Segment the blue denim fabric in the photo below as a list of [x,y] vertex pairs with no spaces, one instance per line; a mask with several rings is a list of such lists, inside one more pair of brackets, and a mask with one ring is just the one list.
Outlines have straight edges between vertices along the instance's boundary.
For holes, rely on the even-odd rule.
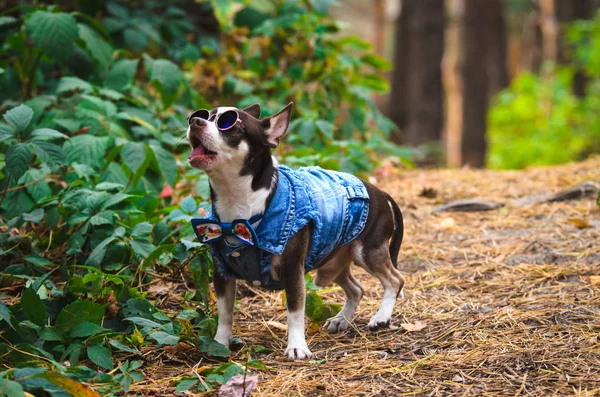
[[[304,264],[305,273],[319,264],[336,249],[354,240],[364,228],[367,219],[369,206],[369,197],[363,182],[349,174],[326,170],[319,167],[305,167],[295,170],[279,165],[279,179],[276,191],[259,225],[255,229],[258,240],[258,247],[246,247],[232,246],[223,239],[211,244],[213,254],[217,260],[219,272],[227,276],[243,279],[254,284],[273,289],[282,289],[281,284],[270,276],[271,260],[272,254],[281,254],[292,236],[311,221],[315,225],[311,246]],[[232,256],[231,252],[238,252],[239,256]]]

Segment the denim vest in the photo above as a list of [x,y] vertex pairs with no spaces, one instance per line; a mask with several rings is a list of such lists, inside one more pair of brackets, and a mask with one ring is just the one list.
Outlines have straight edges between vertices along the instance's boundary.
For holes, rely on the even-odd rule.
[[369,211],[369,197],[364,183],[359,179],[349,174],[326,170],[319,167],[305,167],[295,170],[279,165],[278,183],[274,195],[259,224],[255,229],[258,240],[258,246],[249,246],[233,245],[224,239],[210,243],[213,256],[218,262],[217,270],[225,276],[246,280],[254,285],[272,289],[283,289],[282,284],[277,280],[273,279],[270,273],[272,254],[281,255],[292,236],[311,221],[314,226],[312,241],[304,265],[305,273],[317,266],[336,249],[354,240],[364,228]]

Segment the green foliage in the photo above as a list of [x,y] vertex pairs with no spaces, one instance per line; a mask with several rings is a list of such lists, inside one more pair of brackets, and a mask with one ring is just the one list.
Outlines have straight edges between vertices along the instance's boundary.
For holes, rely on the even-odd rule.
[[[259,9],[254,6],[246,6],[233,15],[232,2],[213,1],[223,32],[223,52],[200,59],[194,71],[193,84],[210,102],[224,99],[240,108],[258,101],[263,107],[263,117],[281,109],[283,104],[294,101],[294,111],[286,143],[279,152],[290,165],[318,164],[328,168],[354,172],[364,172],[371,169],[377,157],[383,155],[407,156],[406,151],[388,143],[387,136],[395,126],[380,113],[372,99],[373,94],[387,91],[389,86],[379,72],[389,69],[389,63],[373,53],[370,44],[355,36],[341,36],[339,24],[326,14],[333,1],[281,1],[266,9]],[[235,27],[229,26],[233,17]],[[206,74],[213,78],[205,79]]]
[[[75,2],[69,7],[43,3],[21,6],[0,17],[3,56],[0,60],[0,205],[0,285],[20,294],[19,302],[10,306],[0,302],[0,357],[11,369],[0,374],[0,389],[10,396],[41,389],[50,395],[113,395],[127,392],[133,383],[143,380],[148,351],[179,345],[195,346],[207,361],[221,359],[201,372],[202,380],[182,378],[176,390],[211,390],[247,368],[266,370],[259,360],[249,360],[245,367],[221,360],[231,352],[212,339],[217,325],[209,291],[211,271],[209,250],[196,242],[189,220],[206,209],[209,192],[206,174],[186,167],[185,120],[191,109],[227,104],[241,107],[259,101],[268,115],[294,100],[294,119],[287,142],[278,152],[291,165],[314,164],[356,172],[369,171],[381,154],[407,155],[385,139],[393,125],[379,113],[370,97],[388,89],[379,72],[390,66],[370,51],[370,45],[355,37],[340,37],[338,24],[328,16],[331,0],[279,1],[261,8],[249,7],[245,1],[209,1],[196,3],[190,13],[176,2],[141,1]],[[176,311],[145,298],[150,284],[162,284],[165,278],[177,279],[181,272],[196,285],[193,291],[183,293],[182,309]],[[337,312],[339,307],[324,303],[316,291],[310,291],[307,303],[308,314],[316,323]],[[212,17],[221,27],[189,18],[190,14]],[[92,384],[95,392],[81,383]]]
[[[516,78],[508,89],[498,95],[495,104],[489,114],[489,125],[488,136],[490,147],[487,161],[489,167],[502,169],[521,168],[532,165],[548,165],[583,159],[591,153],[600,153],[600,59],[597,54],[600,47],[600,14],[592,21],[579,21],[571,29],[568,36],[573,45],[573,53],[575,57],[575,66],[559,66],[547,65],[549,71],[540,76],[527,73]],[[574,95],[572,88],[576,66],[584,71],[588,79],[586,94],[580,98]]]

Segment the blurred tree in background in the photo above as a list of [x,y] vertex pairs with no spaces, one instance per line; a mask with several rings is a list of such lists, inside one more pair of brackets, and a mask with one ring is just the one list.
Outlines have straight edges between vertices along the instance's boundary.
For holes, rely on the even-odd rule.
[[[575,101],[585,108],[584,101],[597,93],[592,90],[594,76],[585,65],[589,60],[573,54],[592,52],[594,29],[580,30],[579,40],[568,40],[568,31],[575,21],[591,20],[596,15],[600,2],[593,0],[489,0],[449,0],[445,2],[402,0],[396,23],[394,47],[394,66],[388,116],[400,126],[400,132],[393,135],[395,141],[420,148],[421,153],[438,163],[444,162],[434,145],[445,147],[449,164],[509,168],[538,164],[550,164],[579,159],[598,151],[593,118],[587,117],[583,126],[566,120],[559,125],[549,122],[565,104],[558,102],[564,100],[570,104],[570,97],[543,98],[560,81],[573,87],[567,92],[576,96]],[[534,79],[537,83],[531,92],[538,98],[528,98],[529,107],[522,108],[526,99],[520,79]],[[436,73],[443,69],[444,85]],[[419,12],[427,9],[427,19],[422,19]],[[522,106],[517,109],[506,107],[517,102]],[[435,120],[446,120],[445,126]],[[546,109],[540,114],[540,106]],[[505,92],[511,81],[513,85]],[[562,152],[563,147],[572,148]]]

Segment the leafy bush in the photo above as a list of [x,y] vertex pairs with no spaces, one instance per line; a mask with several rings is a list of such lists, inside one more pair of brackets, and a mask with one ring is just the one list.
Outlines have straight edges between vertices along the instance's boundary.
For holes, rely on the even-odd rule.
[[281,1],[263,8],[246,7],[237,12],[230,2],[219,2],[217,15],[222,25],[223,51],[216,56],[201,58],[193,70],[192,83],[211,103],[218,99],[242,107],[259,101],[263,107],[263,116],[280,110],[283,103],[294,102],[294,112],[286,147],[280,149],[287,162],[296,165],[319,164],[329,168],[355,172],[364,172],[370,170],[378,153],[406,157],[409,152],[388,143],[387,137],[394,125],[379,112],[371,97],[372,93],[388,91],[388,83],[378,73],[391,67],[387,61],[371,52],[373,46],[355,36],[340,36],[340,24],[327,16],[330,1]]
[[[259,9],[227,0],[196,3],[171,1],[165,9],[164,2],[71,2],[62,8],[54,5],[22,5],[0,15],[1,54],[0,59],[0,107],[4,122],[0,122],[0,287],[9,287],[10,296],[2,295],[0,306],[0,358],[12,366],[0,374],[0,389],[16,395],[41,388],[52,395],[81,395],[85,388],[78,381],[91,382],[102,395],[126,392],[131,384],[144,378],[144,350],[171,345],[194,346],[206,358],[228,355],[229,351],[211,339],[216,324],[209,297],[210,259],[206,249],[196,243],[189,220],[206,209],[209,194],[206,174],[186,167],[184,134],[189,110],[221,104],[245,105],[259,101],[269,113],[293,99],[296,111],[290,139],[280,153],[292,164],[316,163],[349,171],[368,171],[375,163],[377,154],[406,154],[385,141],[391,125],[376,109],[369,95],[387,89],[387,83],[376,74],[388,64],[368,51],[370,47],[358,38],[338,36],[339,26],[327,15],[330,1],[284,1]],[[202,371],[203,381],[183,377],[175,390],[212,388],[248,368],[265,369],[260,361],[249,359],[244,368],[235,363],[219,363]],[[156,305],[146,298],[149,284],[161,284],[183,272],[193,281],[195,289],[181,288],[182,302],[175,307]],[[312,290],[309,299],[309,316],[320,322],[340,308],[326,303]],[[191,23],[182,5],[203,9],[207,21]]]
[[571,89],[575,69],[571,67],[547,65],[553,72],[538,76],[527,73],[516,78],[509,89],[499,94],[494,105],[489,114],[489,126],[488,135],[490,147],[487,161],[490,168],[521,168],[531,165],[545,165],[556,164],[584,158],[591,153],[600,153],[600,59],[597,52],[600,47],[600,14],[592,21],[578,21],[569,32],[569,38],[573,44],[576,64],[584,70],[588,78],[586,95],[580,99],[573,94]]

